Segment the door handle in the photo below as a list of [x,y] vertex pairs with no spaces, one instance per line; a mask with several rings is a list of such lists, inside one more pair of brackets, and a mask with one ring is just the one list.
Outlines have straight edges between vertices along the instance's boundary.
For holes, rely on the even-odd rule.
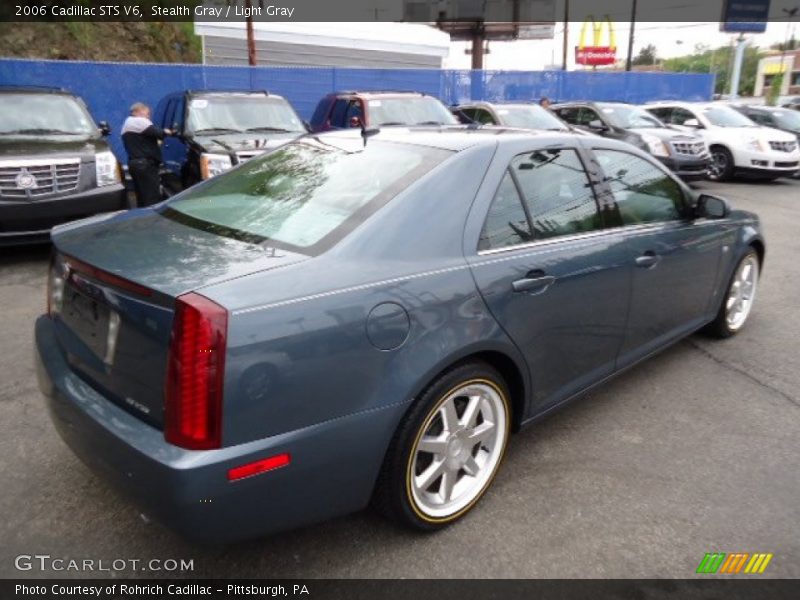
[[647,268],[652,268],[656,266],[660,261],[661,257],[657,255],[654,251],[648,250],[634,260],[638,267]]
[[534,295],[543,293],[553,284],[556,278],[553,276],[545,276],[541,270],[528,272],[524,278],[512,282],[512,289],[516,292],[528,292]]

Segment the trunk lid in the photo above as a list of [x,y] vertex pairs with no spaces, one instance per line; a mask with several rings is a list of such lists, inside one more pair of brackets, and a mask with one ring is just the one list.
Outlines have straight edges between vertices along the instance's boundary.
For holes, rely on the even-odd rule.
[[57,228],[53,233],[55,250],[54,271],[64,274],[61,307],[54,318],[59,343],[75,373],[109,399],[156,427],[163,427],[164,394],[170,338],[176,297],[184,293],[227,280],[305,260],[307,256],[282,250],[270,249],[192,228],[164,217],[147,208]]

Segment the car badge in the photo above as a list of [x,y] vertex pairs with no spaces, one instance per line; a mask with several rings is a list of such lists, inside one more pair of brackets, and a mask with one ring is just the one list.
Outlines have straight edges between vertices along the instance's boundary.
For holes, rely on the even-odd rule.
[[25,190],[32,189],[37,187],[37,181],[35,177],[29,172],[24,168],[17,174],[15,181],[17,188]]

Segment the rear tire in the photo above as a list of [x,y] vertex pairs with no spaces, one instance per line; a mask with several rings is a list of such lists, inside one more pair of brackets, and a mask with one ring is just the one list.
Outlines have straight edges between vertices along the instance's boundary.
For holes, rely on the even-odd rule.
[[438,377],[415,401],[397,430],[387,452],[374,496],[374,505],[381,513],[402,525],[424,531],[438,530],[458,520],[474,507],[490,486],[501,463],[509,437],[511,416],[508,388],[501,375],[486,363],[475,361],[458,366]]
[[713,146],[711,149],[711,163],[709,169],[709,179],[713,181],[728,181],[733,177],[735,166],[733,156],[727,148],[720,146]]
[[757,252],[751,247],[739,261],[732,275],[726,290],[716,317],[703,331],[715,337],[723,339],[733,336],[741,330],[748,318],[755,300],[760,270],[760,264]]

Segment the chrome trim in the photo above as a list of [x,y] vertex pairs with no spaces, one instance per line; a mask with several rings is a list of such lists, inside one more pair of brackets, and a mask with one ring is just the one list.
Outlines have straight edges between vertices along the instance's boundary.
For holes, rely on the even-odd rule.
[[4,160],[0,159],[0,168],[11,167],[47,166],[51,165],[80,164],[80,158],[57,158],[41,157],[43,158],[29,159],[8,159]]

